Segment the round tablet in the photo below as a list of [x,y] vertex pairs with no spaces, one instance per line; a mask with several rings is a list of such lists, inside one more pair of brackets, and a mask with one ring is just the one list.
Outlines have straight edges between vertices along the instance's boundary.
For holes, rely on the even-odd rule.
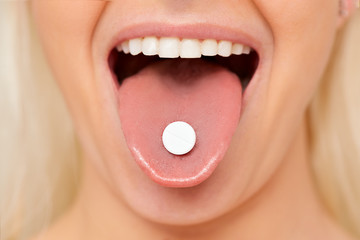
[[162,137],[163,144],[166,149],[171,153],[175,155],[183,155],[191,151],[193,148],[195,144],[196,140],[196,135],[194,130],[188,123],[181,121],[177,121],[172,123],[171,123],[164,129]]

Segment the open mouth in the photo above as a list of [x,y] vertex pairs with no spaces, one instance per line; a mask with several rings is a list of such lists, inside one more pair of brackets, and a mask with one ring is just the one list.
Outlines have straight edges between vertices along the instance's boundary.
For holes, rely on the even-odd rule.
[[[167,187],[191,187],[199,184],[207,179],[224,157],[240,119],[242,106],[243,94],[253,78],[258,67],[259,61],[259,55],[257,51],[247,45],[224,40],[206,39],[191,39],[171,37],[158,37],[150,36],[121,41],[110,53],[108,61],[119,92],[119,115],[124,135],[129,149],[135,160],[144,172],[155,182]],[[164,142],[165,129],[174,122],[189,125],[197,139],[188,139],[187,129],[176,129],[170,132],[170,142]],[[176,150],[185,146],[193,143],[188,151],[178,154],[169,150],[168,145],[175,145]]]
[[115,48],[112,51],[109,58],[109,65],[112,71],[116,76],[117,82],[120,86],[124,79],[134,75],[149,64],[167,59],[199,59],[222,66],[237,75],[241,83],[244,92],[253,76],[258,66],[259,60],[259,56],[257,52],[249,47],[243,44],[211,39],[200,40],[194,39],[165,38],[151,37],[145,37],[128,40],[121,43]]

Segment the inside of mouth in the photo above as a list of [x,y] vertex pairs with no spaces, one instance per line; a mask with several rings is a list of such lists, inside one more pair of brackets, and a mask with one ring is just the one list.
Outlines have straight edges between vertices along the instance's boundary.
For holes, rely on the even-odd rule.
[[[123,81],[123,80],[137,73],[144,68],[153,63],[166,60],[169,61],[169,59],[161,58],[157,56],[146,56],[142,54],[134,56],[130,54],[126,54],[122,52],[118,52],[115,48],[111,53],[109,57],[109,65],[112,72],[115,76],[117,80],[117,83],[120,87]],[[245,90],[255,73],[258,66],[259,60],[259,56],[256,51],[252,51],[248,54],[235,55],[231,55],[228,57],[222,57],[218,55],[213,57],[203,56],[202,55],[201,60],[217,64],[228,69],[230,71],[236,74],[241,81],[242,89]],[[198,61],[198,59],[183,59],[189,61]],[[173,59],[174,63],[183,60],[178,58],[177,60]]]

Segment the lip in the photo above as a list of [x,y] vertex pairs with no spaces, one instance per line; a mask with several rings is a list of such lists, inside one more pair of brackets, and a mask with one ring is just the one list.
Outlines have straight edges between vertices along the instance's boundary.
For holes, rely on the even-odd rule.
[[[266,41],[260,41],[261,32],[246,30],[251,28],[249,27],[239,30],[233,29],[226,26],[214,25],[202,23],[203,24],[181,24],[177,25],[173,24],[165,24],[157,22],[147,23],[133,25],[129,25],[113,32],[107,43],[105,43],[106,48],[105,55],[105,61],[107,69],[109,70],[108,63],[108,59],[112,50],[119,44],[124,41],[129,39],[147,36],[168,37],[190,38],[201,39],[206,39],[227,40],[235,43],[239,43],[247,45],[257,52],[259,59],[258,66],[249,84],[243,93],[242,100],[241,113],[239,123],[246,108],[258,84],[263,77],[264,71],[263,71],[271,55],[271,49],[265,49]],[[153,179],[157,182],[164,186],[187,187],[191,185],[196,185],[209,177],[216,168],[215,165],[207,169],[195,179],[184,181],[181,179],[177,181],[173,179],[170,181],[164,181],[164,179]],[[117,88],[120,87],[117,83],[116,76],[109,71],[112,79],[111,85],[115,87],[114,92],[117,92]],[[142,169],[154,178],[157,176],[151,173],[151,169]]]

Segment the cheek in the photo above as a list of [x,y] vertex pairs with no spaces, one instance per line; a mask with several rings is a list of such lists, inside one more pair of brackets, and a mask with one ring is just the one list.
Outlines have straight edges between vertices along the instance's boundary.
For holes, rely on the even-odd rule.
[[338,19],[338,0],[297,0],[293,1],[279,0],[271,1],[260,0],[256,1],[272,31],[274,39],[273,69],[269,86],[269,104],[268,109],[284,109],[285,103],[290,112],[295,108],[298,112],[302,112],[306,107],[310,100],[320,80],[330,54],[336,31],[336,27]]
[[257,158],[262,168],[256,168],[252,177],[252,186],[261,186],[266,179],[281,162],[284,158],[305,115],[306,110],[318,85],[330,54],[335,36],[338,17],[337,12],[338,2],[334,0],[297,0],[293,1],[281,0],[253,0],[272,32],[274,48],[271,64],[271,73],[269,79],[264,79],[265,89],[264,97],[261,101],[261,121],[258,126],[259,130],[254,134],[259,149],[263,149],[262,153],[267,152]]
[[71,92],[78,91],[77,94],[82,94],[86,89],[87,81],[91,81],[91,71],[88,71],[92,64],[91,59],[91,49],[92,35],[104,4],[100,2],[95,1],[91,3],[87,1],[51,1],[33,0],[32,5],[33,15],[45,52],[55,76],[55,78],[61,87],[66,98]]
[[91,49],[92,35],[97,23],[99,17],[105,4],[103,1],[52,1],[32,0],[32,11],[39,35],[51,68],[57,82],[60,87],[69,108],[73,116],[76,125],[82,125],[86,123],[89,109],[81,106],[88,105],[92,95],[91,83],[93,79],[92,66]]
[[46,34],[47,35],[54,38],[58,44],[65,44],[72,41],[78,42],[80,41],[85,45],[89,45],[91,39],[90,37],[95,26],[102,8],[103,3],[91,3],[83,1],[52,1],[32,0],[32,8],[34,16],[41,31],[42,35]]
[[277,0],[272,1],[260,0],[254,0],[273,32],[275,38],[283,38],[290,42],[298,44],[301,41],[311,40],[302,34],[311,34],[307,37],[311,37],[315,34],[317,37],[327,29],[334,29],[336,26],[336,21],[338,20],[339,0],[297,0],[293,1]]

